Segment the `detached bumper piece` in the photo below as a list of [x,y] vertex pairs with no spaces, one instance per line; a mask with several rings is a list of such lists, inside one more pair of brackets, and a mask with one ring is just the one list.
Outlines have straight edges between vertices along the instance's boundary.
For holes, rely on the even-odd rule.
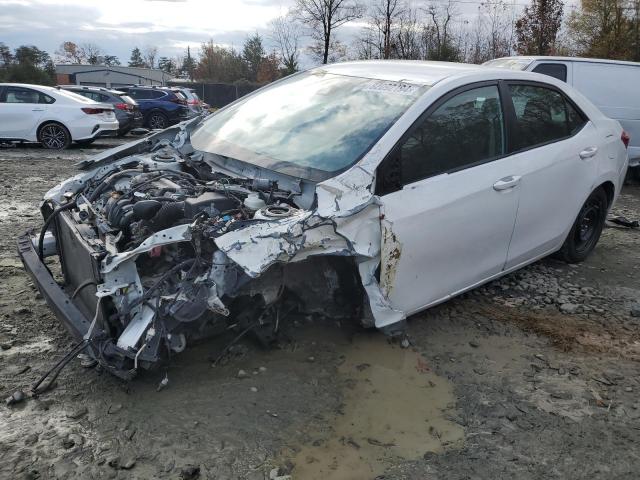
[[[18,238],[17,245],[19,255],[27,272],[58,319],[62,322],[74,339],[79,341],[83,340],[89,331],[92,323],[80,310],[64,289],[57,283],[44,263],[39,257],[32,241],[32,232],[27,232]],[[91,333],[90,346],[85,352],[100,363],[100,365],[118,377],[129,380],[135,375],[135,369],[129,368],[135,357],[135,353],[127,352],[118,348],[104,331],[97,324]]]

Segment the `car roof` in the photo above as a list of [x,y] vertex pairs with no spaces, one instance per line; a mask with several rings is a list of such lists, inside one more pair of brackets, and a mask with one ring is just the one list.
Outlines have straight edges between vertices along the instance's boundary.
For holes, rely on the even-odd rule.
[[17,83],[0,83],[0,86],[8,87],[6,86],[20,87],[36,89],[39,89],[44,91],[53,92],[55,93],[57,90],[55,87],[39,85],[35,84]]
[[115,95],[125,95],[125,93],[114,89],[110,89],[105,87],[90,86],[78,85],[59,85],[58,88],[65,90],[78,90],[100,92],[105,93],[109,93]]
[[512,56],[508,57],[500,57],[493,60],[513,59],[514,60],[523,60],[532,62],[536,60],[551,61],[566,61],[577,62],[596,63],[619,64],[640,67],[640,63],[627,61],[604,59],[597,58],[577,57],[555,56]]
[[360,61],[337,63],[316,68],[311,71],[323,71],[343,75],[393,81],[403,81],[431,86],[449,77],[476,74],[493,68],[479,65],[449,62],[406,60],[375,60],[371,61]]

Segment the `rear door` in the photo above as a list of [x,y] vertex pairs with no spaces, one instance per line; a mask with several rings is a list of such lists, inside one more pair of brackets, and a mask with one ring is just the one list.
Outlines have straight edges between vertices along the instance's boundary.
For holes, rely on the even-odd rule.
[[48,104],[53,103],[54,99],[33,89],[15,86],[6,86],[3,91],[0,97],[0,137],[15,139],[35,139],[35,131],[39,121],[45,112]]
[[513,151],[514,171],[521,178],[518,214],[506,265],[507,269],[549,253],[561,246],[583,203],[590,193],[597,170],[598,159],[605,153],[603,147],[604,137],[611,132],[601,132],[586,117],[561,91],[547,84],[531,82],[508,82],[506,89],[512,99],[507,105],[510,112]]
[[507,148],[504,119],[497,83],[486,83],[455,91],[439,101],[411,128],[378,169],[376,191],[381,200],[383,237],[380,273],[380,287],[394,307],[409,314],[443,300],[500,272],[505,263],[516,216],[519,192],[519,178],[513,175],[512,160],[506,156]]

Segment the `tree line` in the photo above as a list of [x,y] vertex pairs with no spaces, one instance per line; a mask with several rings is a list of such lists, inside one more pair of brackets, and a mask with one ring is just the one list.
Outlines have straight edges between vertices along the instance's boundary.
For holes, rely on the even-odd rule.
[[[268,33],[249,35],[239,49],[219,45],[212,39],[202,43],[198,52],[192,53],[189,46],[181,56],[160,56],[156,46],[136,46],[131,52],[127,66],[161,69],[174,76],[202,82],[247,82],[266,83],[299,70],[302,54],[320,64],[352,59],[416,59],[480,63],[495,58],[517,54],[581,56],[640,61],[640,0],[582,0],[578,6],[565,7],[563,0],[533,0],[520,10],[514,0],[466,0],[462,3],[476,5],[476,14],[460,13],[461,0],[438,0],[419,3],[399,0],[296,0],[294,6],[284,15],[269,22]],[[54,65],[48,53],[33,46],[20,46],[13,51],[0,42],[0,81],[32,81],[38,83],[53,83]],[[121,60],[92,43],[79,44],[67,40],[55,51],[55,60],[61,63],[121,66]],[[337,33],[350,23],[352,30],[357,24],[357,33],[347,45]]]

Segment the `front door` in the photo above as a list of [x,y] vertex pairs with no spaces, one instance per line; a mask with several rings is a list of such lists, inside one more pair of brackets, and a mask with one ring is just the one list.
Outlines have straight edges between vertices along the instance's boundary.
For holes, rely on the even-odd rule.
[[506,155],[506,140],[503,110],[497,84],[484,85],[455,92],[438,101],[407,133],[404,138],[378,169],[376,190],[381,199],[383,238],[380,273],[380,287],[394,307],[409,314],[436,303],[501,272],[505,262],[517,212],[520,179],[512,170],[512,159]]

